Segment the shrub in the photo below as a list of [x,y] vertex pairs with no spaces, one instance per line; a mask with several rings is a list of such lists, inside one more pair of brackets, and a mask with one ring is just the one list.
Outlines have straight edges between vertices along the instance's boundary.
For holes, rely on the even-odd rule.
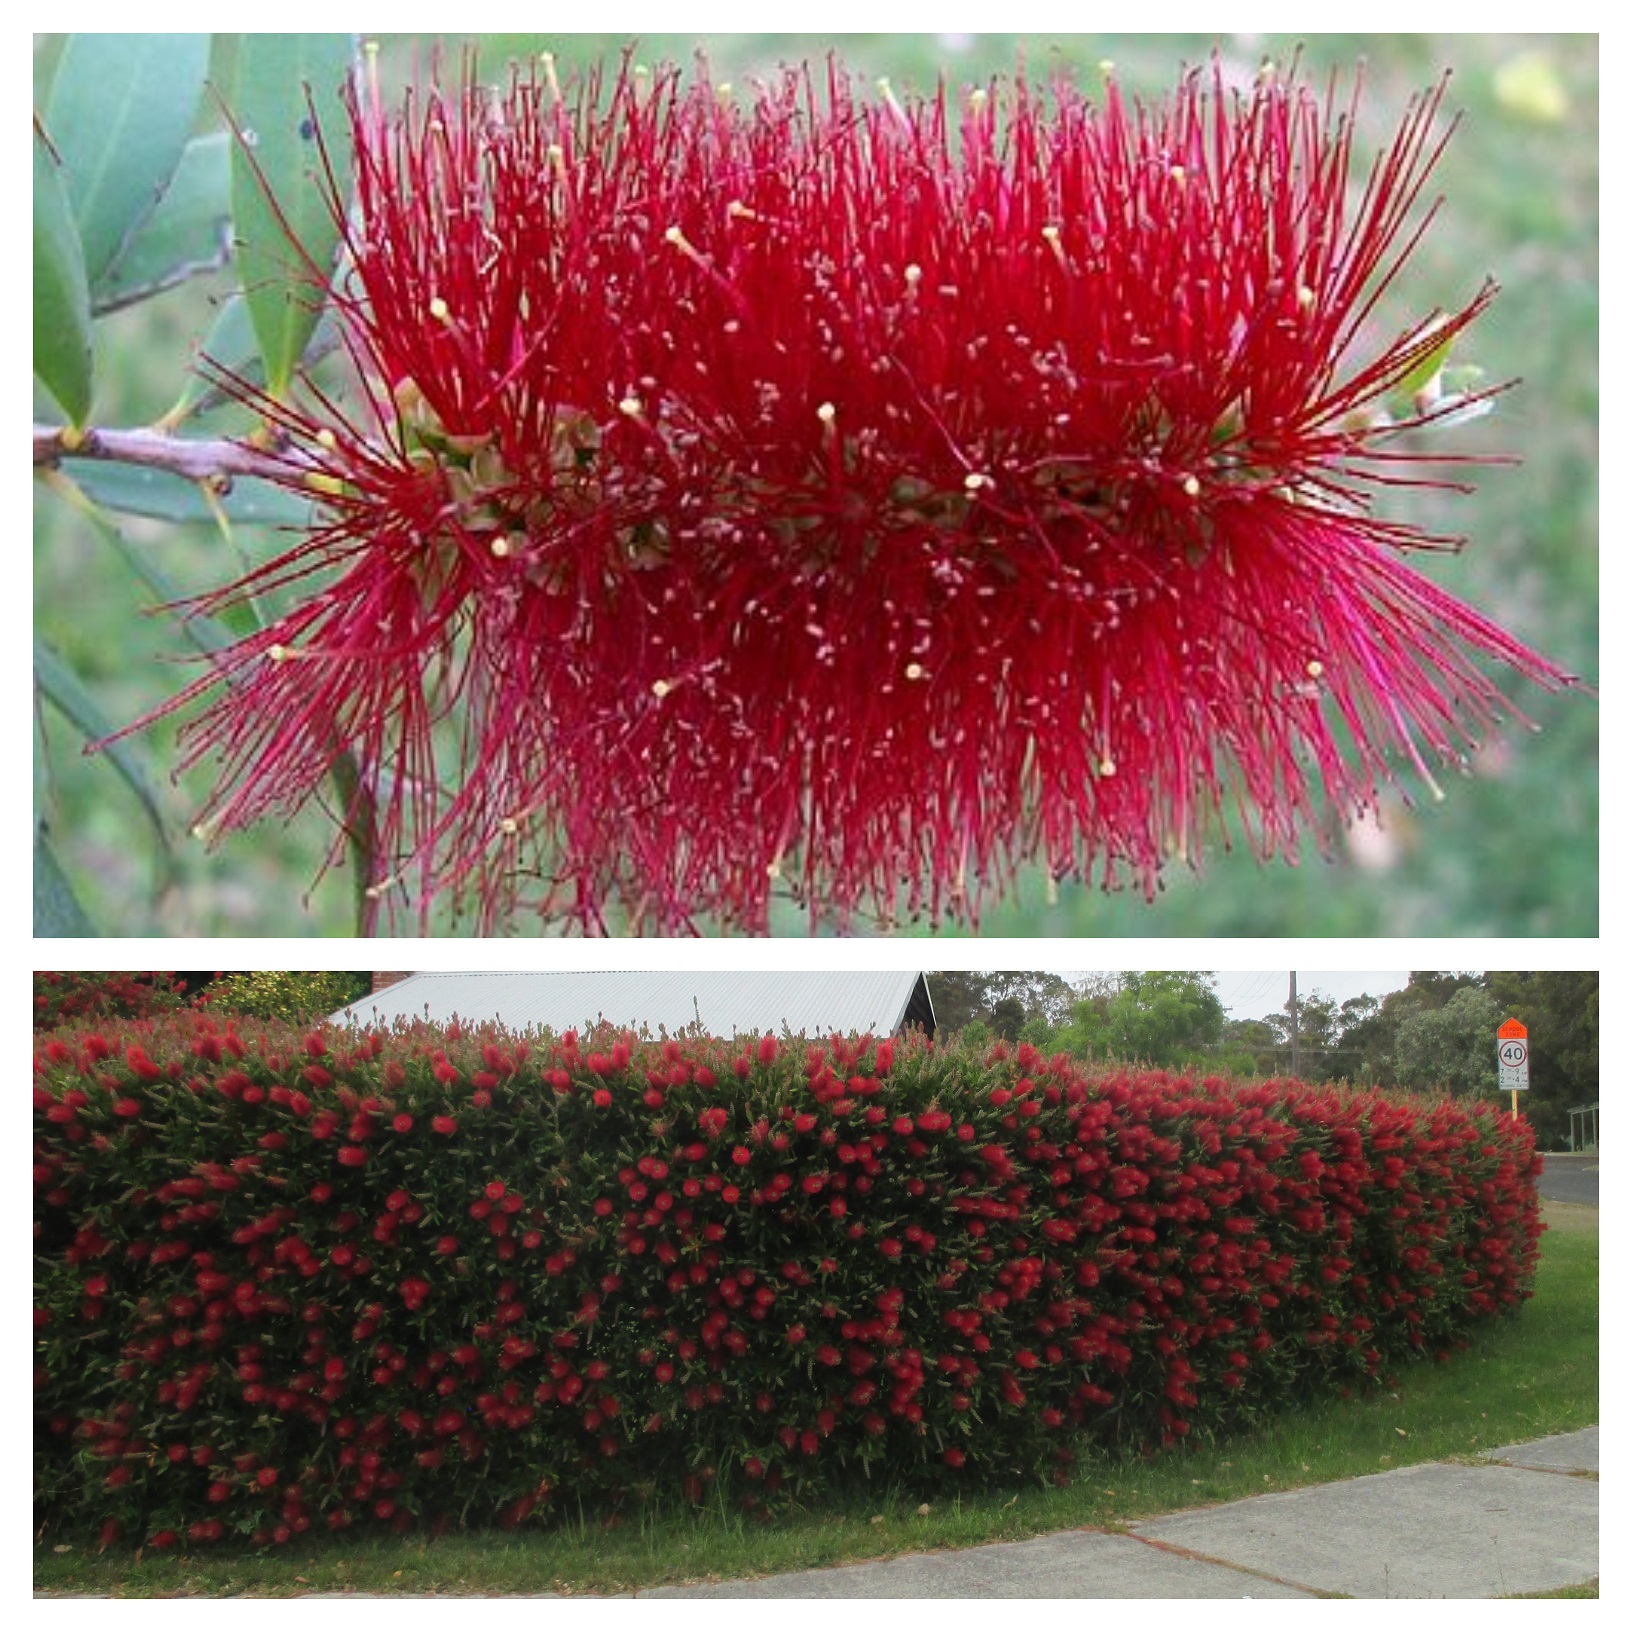
[[185,1001],[185,983],[173,972],[34,972],[34,1030],[46,1031],[81,1020],[148,1017],[180,1008]]
[[281,1020],[296,1024],[312,1023],[337,1011],[369,990],[369,976],[360,973],[316,971],[256,971],[224,974],[211,983],[203,995],[203,1002],[218,1011],[268,1020]]
[[620,1502],[674,1490],[699,1501],[720,1486],[750,1509],[833,1479],[874,1473],[924,1489],[989,1477],[1068,1477],[1072,1460],[1100,1446],[1156,1447],[1269,1412],[1295,1394],[1365,1381],[1405,1354],[1449,1351],[1477,1321],[1529,1296],[1539,1230],[1530,1132],[1489,1106],[1081,1067],[1030,1049],[942,1050],[918,1040],[556,1037],[412,1024],[387,1034],[262,1028],[191,1014],[43,1040],[35,1074],[36,1521],[56,1532],[278,1543],[312,1527],[520,1522],[565,1492]]

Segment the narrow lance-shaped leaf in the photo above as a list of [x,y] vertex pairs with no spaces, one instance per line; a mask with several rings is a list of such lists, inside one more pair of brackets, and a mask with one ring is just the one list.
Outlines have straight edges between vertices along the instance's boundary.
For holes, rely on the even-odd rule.
[[[35,683],[40,693],[78,730],[87,743],[110,738],[115,728],[81,679],[63,657],[47,643],[36,638],[33,652]],[[106,744],[107,759],[136,799],[153,830],[163,851],[169,853],[169,836],[155,790],[130,742],[117,741]]]
[[231,234],[229,136],[219,131],[188,142],[165,195],[93,288],[93,302],[98,312],[113,310],[145,298],[199,274],[221,268],[231,256]]
[[[328,277],[339,232],[322,183],[316,120],[338,115],[338,96],[354,61],[354,41],[350,35],[252,35],[242,37],[230,107],[240,137],[232,152],[232,208],[244,292],[265,365],[268,390],[283,395],[319,316],[321,298],[315,281]],[[340,184],[347,184],[345,148],[330,153]]]
[[82,247],[70,210],[57,159],[37,120],[34,127],[33,180],[33,368],[36,376],[76,425],[85,423],[90,411],[93,375],[89,298]]
[[35,936],[58,937],[91,937],[98,934],[76,897],[43,832],[36,829],[33,848],[33,932]]
[[[170,522],[212,523],[216,513],[196,482],[169,471],[109,462],[68,459],[63,466],[72,479],[99,504],[113,510]],[[312,506],[295,494],[262,480],[244,477],[234,481],[231,491],[215,501],[223,513],[234,522],[299,528],[310,524]]]
[[76,34],[67,41],[47,105],[46,122],[63,163],[69,199],[83,239],[87,277],[94,286],[107,271],[136,227],[152,213],[177,167],[197,116],[208,60],[208,34]]

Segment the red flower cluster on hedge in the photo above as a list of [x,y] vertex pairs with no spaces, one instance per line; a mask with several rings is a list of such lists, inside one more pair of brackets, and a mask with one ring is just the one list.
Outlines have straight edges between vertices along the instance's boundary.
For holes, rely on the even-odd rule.
[[1400,1099],[1281,1081],[1240,1084],[1080,1065],[1000,1047],[984,1058],[911,1041],[561,1039],[420,1025],[389,1034],[301,1032],[193,1015],[42,1038],[35,1061],[35,1470],[38,1522],[63,1533],[116,1532],[151,1545],[246,1535],[275,1544],[310,1529],[521,1522],[564,1490],[617,1501],[669,1490],[699,1501],[717,1481],[750,1508],[858,1470],[926,1487],[980,1477],[1069,1477],[1073,1460],[1112,1444],[1154,1448],[1268,1413],[1294,1395],[1359,1383],[1416,1351],[1442,1354],[1529,1294],[1540,1230],[1530,1130],[1489,1105]]
[[228,650],[171,707],[208,704],[185,729],[188,757],[219,769],[207,820],[223,831],[305,802],[343,750],[363,769],[347,825],[370,825],[380,891],[420,915],[449,893],[490,926],[525,906],[601,931],[609,911],[667,933],[707,915],[760,931],[778,887],[822,912],[971,914],[1021,863],[1151,889],[1170,856],[1200,854],[1230,807],[1263,856],[1295,852],[1300,833],[1373,806],[1399,763],[1457,765],[1509,709],[1483,662],[1553,688],[1569,677],[1404,564],[1403,554],[1448,542],[1373,508],[1396,485],[1451,485],[1459,461],[1402,432],[1450,419],[1456,404],[1414,391],[1494,291],[1381,334],[1374,315],[1423,231],[1415,206],[1446,137],[1436,127],[1443,86],[1411,102],[1363,178],[1353,160],[1357,107],[1273,72],[1238,91],[1220,69],[1189,74],[1159,106],[1020,82],[918,100],[859,92],[844,74],[791,71],[743,93],[626,67],[559,90],[548,73],[416,91],[398,111],[361,92],[345,135],[357,190],[336,317],[361,381],[349,419],[327,393],[259,406],[291,446],[290,481],[328,506],[313,535],[201,605],[298,584],[298,604]]
[[146,1018],[180,1009],[186,1002],[186,985],[174,972],[105,972],[35,971],[33,979],[34,1030],[54,1030],[78,1020]]

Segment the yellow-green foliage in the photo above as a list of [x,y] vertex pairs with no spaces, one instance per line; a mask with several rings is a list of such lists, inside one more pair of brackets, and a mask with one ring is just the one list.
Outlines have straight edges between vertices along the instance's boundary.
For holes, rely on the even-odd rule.
[[299,1023],[311,1022],[332,1012],[369,990],[369,975],[357,972],[293,971],[254,971],[225,974],[210,984],[206,995],[210,1007],[220,1011]]

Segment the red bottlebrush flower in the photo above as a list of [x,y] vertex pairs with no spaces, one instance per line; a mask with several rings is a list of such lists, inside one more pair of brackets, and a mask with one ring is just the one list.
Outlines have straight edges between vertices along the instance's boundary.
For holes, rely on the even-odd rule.
[[1404,755],[1433,786],[1429,760],[1455,764],[1509,706],[1474,660],[1494,660],[1547,687],[1570,678],[1405,565],[1403,554],[1445,542],[1370,509],[1391,485],[1449,485],[1417,431],[1472,405],[1417,388],[1492,293],[1377,342],[1367,319],[1416,243],[1414,209],[1439,152],[1440,88],[1414,102],[1367,178],[1353,174],[1351,110],[1281,73],[1236,96],[1218,68],[1189,74],[1164,106],[1134,110],[1112,80],[1094,102],[1064,84],[1046,99],[1023,82],[965,103],[863,101],[835,71],[823,97],[796,71],[732,101],[671,73],[556,93],[524,73],[503,90],[432,91],[399,119],[364,92],[351,112],[357,195],[337,320],[364,387],[356,417],[256,398],[289,447],[289,481],[327,505],[320,526],[252,582],[315,585],[295,609],[230,648],[170,708],[211,700],[187,731],[187,757],[221,764],[207,817],[222,831],[311,798],[342,750],[363,770],[348,822],[374,821],[373,854],[420,910],[454,892],[490,927],[526,906],[600,930],[620,906],[636,928],[689,929],[703,913],[761,930],[780,879],[817,913],[909,909],[966,916],[1021,863],[1152,889],[1168,854],[1199,854],[1230,797],[1261,854],[1289,853],[1322,813],[1367,810]]
[[432,1118],[432,1129],[440,1135],[451,1136],[457,1131],[457,1120],[444,1114]]
[[964,1466],[966,1459],[965,1452],[957,1446],[949,1446],[943,1453],[943,1459],[950,1467],[957,1469]]
[[117,1100],[113,1107],[114,1114],[122,1118],[129,1119],[137,1117],[141,1114],[141,1106],[139,1102],[127,1097]]
[[358,1167],[365,1165],[368,1160],[368,1151],[361,1145],[348,1144],[339,1148],[337,1152],[337,1160],[343,1165]]
[[413,1117],[407,1113],[400,1113],[393,1118],[392,1128],[398,1133],[406,1133],[411,1131],[413,1126]]

